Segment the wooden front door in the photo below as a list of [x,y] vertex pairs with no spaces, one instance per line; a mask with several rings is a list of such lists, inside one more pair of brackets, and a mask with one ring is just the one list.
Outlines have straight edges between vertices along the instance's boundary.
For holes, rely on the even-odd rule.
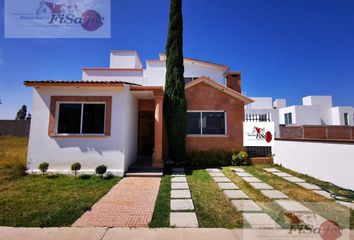
[[148,111],[139,111],[139,117],[138,122],[139,120],[138,126],[139,124],[138,133],[138,156],[141,156],[152,157],[154,145],[155,122],[154,113],[155,112]]

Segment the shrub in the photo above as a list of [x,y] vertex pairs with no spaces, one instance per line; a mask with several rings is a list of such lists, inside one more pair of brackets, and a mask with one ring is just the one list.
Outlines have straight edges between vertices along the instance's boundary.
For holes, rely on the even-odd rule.
[[238,166],[247,165],[248,156],[247,152],[243,151],[239,151],[241,152],[236,153],[235,152],[232,156],[231,164],[235,166]]
[[40,171],[44,174],[46,173],[49,167],[49,163],[45,162],[44,162],[40,164],[39,165],[38,167]]
[[192,166],[225,166],[230,165],[232,153],[231,152],[223,151],[193,151],[188,154],[187,157],[188,164]]
[[74,173],[76,179],[77,173],[81,168],[81,164],[78,162],[76,162],[71,165],[71,169]]
[[107,172],[107,173],[103,178],[107,180],[109,180],[114,178],[114,176],[111,172]]
[[101,178],[106,171],[107,171],[107,167],[105,165],[101,165],[99,166],[95,169],[96,173],[97,174],[101,176]]
[[83,174],[79,176],[79,179],[84,179],[84,180],[92,178],[91,177],[91,175],[87,174]]

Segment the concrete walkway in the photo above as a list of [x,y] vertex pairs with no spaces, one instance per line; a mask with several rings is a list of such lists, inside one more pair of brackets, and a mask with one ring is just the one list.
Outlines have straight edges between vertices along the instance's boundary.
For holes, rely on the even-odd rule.
[[85,213],[72,225],[75,227],[148,227],[149,222],[151,221],[160,184],[160,178],[150,177],[128,177],[123,179],[116,185],[92,207],[91,211]]
[[[160,240],[200,240],[213,240],[217,239],[228,240],[235,240],[242,239],[246,240],[269,239],[291,239],[302,240],[317,239],[321,240],[323,239],[319,234],[310,233],[306,231],[298,232],[300,231],[294,231],[289,234],[289,230],[276,230],[264,229],[260,230],[252,229],[235,229],[207,228],[174,228],[167,229],[165,228],[158,229],[138,228],[77,228],[73,227],[69,228],[18,228],[0,227],[0,240],[74,240],[145,240],[149,239]],[[342,237],[339,239],[348,240],[354,237],[354,232],[347,230],[341,230]]]

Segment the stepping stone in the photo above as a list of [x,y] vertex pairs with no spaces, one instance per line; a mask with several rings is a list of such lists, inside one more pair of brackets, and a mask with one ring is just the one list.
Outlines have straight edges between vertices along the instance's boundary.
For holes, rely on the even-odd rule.
[[263,189],[264,190],[269,190],[274,189],[273,187],[265,183],[249,183],[252,187],[259,190]]
[[171,212],[170,215],[170,225],[171,227],[190,228],[196,228],[198,227],[198,223],[196,215],[194,212]]
[[185,177],[186,176],[185,173],[174,173],[170,176],[175,177]]
[[251,228],[262,229],[281,229],[281,226],[274,221],[270,216],[264,213],[243,213],[243,216],[248,223],[253,227]]
[[230,199],[249,199],[249,195],[248,197],[242,190],[225,190],[223,191],[226,196]]
[[190,199],[172,199],[171,202],[171,211],[187,211],[194,210],[194,208],[193,201]]
[[308,183],[297,183],[298,185],[306,189],[313,190],[321,190],[321,188],[316,185]]
[[309,213],[297,213],[296,216],[303,222],[307,225],[312,228],[319,228],[323,222],[327,221],[326,219],[322,217],[317,214]]
[[245,170],[241,168],[232,168],[232,171],[237,172],[245,172]]
[[333,198],[329,192],[322,190],[314,190],[315,193],[325,197],[329,199],[333,199]]
[[354,203],[348,202],[338,201],[334,201],[337,203],[348,208],[352,208],[350,209],[354,210]]
[[171,183],[171,189],[184,189],[189,190],[189,187],[187,183]]
[[176,182],[182,183],[186,183],[187,181],[186,177],[173,177],[171,180],[172,183],[178,183]]
[[235,189],[239,189],[239,187],[235,185],[236,184],[229,182],[231,183],[217,183],[219,187],[221,190],[225,190],[229,189],[231,190]]
[[258,182],[256,183],[261,183],[263,182],[259,179],[255,177],[242,177],[243,179],[244,180],[249,183],[254,182],[252,183]]
[[245,172],[235,172],[235,174],[241,177],[252,177],[254,176],[250,174]]
[[271,173],[276,172],[281,172],[277,169],[273,168],[264,168],[264,170]]
[[261,193],[271,199],[288,199],[288,196],[281,192],[277,190],[261,190]]
[[186,198],[190,199],[191,197],[190,191],[188,190],[171,190],[171,198],[174,199],[181,199]]
[[213,177],[214,181],[219,183],[222,182],[231,182],[231,180],[229,178],[225,177]]
[[278,176],[281,177],[293,177],[293,176],[287,173],[281,172],[273,172],[273,174]]
[[209,173],[214,172],[214,173],[219,172],[221,172],[220,169],[214,168],[209,168],[205,170],[209,172]]
[[295,183],[306,182],[306,181],[302,179],[297,177],[292,176],[290,177],[286,177],[282,178],[284,179],[291,182]]
[[235,206],[237,210],[245,212],[258,212],[263,210],[253,201],[251,200],[231,200],[231,203]]
[[215,177],[225,177],[225,175],[223,173],[219,172],[213,172],[209,173],[210,176]]
[[311,210],[306,207],[298,202],[297,201],[289,200],[276,200],[274,201],[287,211],[292,212],[311,212]]

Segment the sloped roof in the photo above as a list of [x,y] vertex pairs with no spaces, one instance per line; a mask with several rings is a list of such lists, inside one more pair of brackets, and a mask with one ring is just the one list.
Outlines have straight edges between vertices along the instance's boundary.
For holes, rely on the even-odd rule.
[[190,82],[185,85],[185,89],[187,89],[196,85],[200,83],[204,83],[219,90],[224,93],[229,95],[247,104],[254,102],[253,100],[232,89],[226,86],[222,85],[214,80],[213,80],[210,78],[203,76],[191,82]]

